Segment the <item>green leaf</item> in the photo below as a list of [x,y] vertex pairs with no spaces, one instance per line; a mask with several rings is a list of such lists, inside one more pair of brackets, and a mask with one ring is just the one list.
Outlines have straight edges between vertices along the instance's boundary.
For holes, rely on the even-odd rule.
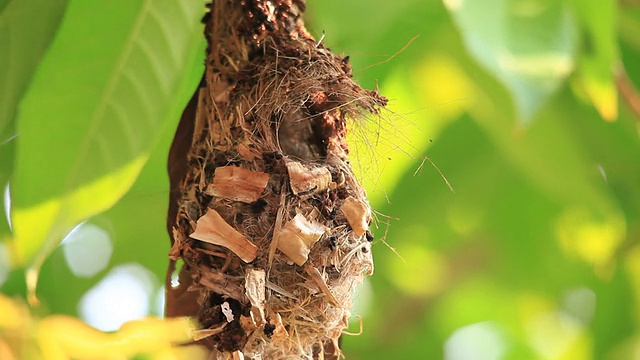
[[198,66],[203,39],[200,21],[204,11],[204,2],[167,0],[134,2],[122,0],[103,2],[71,1],[58,35],[42,64],[23,103],[18,121],[19,133],[15,181],[12,190],[13,200],[14,260],[19,264],[30,264],[43,258],[74,225],[111,207],[133,184],[164,128],[177,118],[197,83],[191,75],[191,67]]
[[594,0],[578,1],[572,0],[575,9],[583,28],[583,39],[578,70],[580,84],[602,117],[607,120],[615,120],[618,114],[617,103],[617,91],[614,79],[613,69],[618,57],[618,52],[616,34],[616,5],[613,0]]
[[[0,59],[0,144],[13,136],[13,126],[17,105],[27,87],[38,64],[53,38],[58,27],[66,6],[67,0],[13,0],[0,4]],[[38,9],[38,13],[34,13],[34,9]]]
[[476,60],[500,80],[511,91],[520,121],[528,121],[545,101],[571,72],[574,66],[573,56],[576,36],[576,29],[569,10],[562,2],[549,0],[543,1],[521,0],[492,0],[490,7],[486,2],[467,0],[444,0],[446,6],[452,14],[467,47]]
[[[13,169],[15,149],[15,120],[18,104],[27,88],[35,69],[52,40],[62,18],[66,6],[67,0],[15,0],[0,2],[0,59],[0,204],[5,204],[5,187],[9,180]],[[10,229],[6,219],[5,206],[0,206],[0,242],[8,239],[10,235]],[[38,9],[38,16],[34,15],[34,9]]]

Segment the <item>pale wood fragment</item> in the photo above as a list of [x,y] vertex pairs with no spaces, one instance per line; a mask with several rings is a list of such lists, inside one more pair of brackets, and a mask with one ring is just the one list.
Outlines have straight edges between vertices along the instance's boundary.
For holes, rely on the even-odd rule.
[[257,326],[261,326],[264,322],[264,308],[266,285],[266,278],[265,271],[262,269],[250,268],[245,275],[245,293],[252,306],[251,311],[252,316]]
[[227,322],[229,323],[233,321],[235,318],[235,317],[228,301],[226,301],[221,304],[221,308],[222,312],[225,317]]
[[362,237],[368,229],[368,225],[371,219],[371,215],[370,208],[365,203],[350,196],[345,199],[345,200],[340,209],[344,214],[356,237]]
[[291,187],[294,194],[299,196],[303,196],[322,191],[328,189],[331,183],[331,172],[325,167],[320,167],[308,168],[299,162],[287,159],[286,161],[286,165],[290,180]]
[[222,167],[217,167],[214,172],[213,181],[207,188],[205,192],[206,194],[218,197],[246,203],[252,203],[256,201],[261,197],[269,179],[269,174],[262,172],[252,171],[241,167],[233,166],[226,166]]
[[194,232],[188,236],[194,239],[225,247],[229,249],[245,262],[248,263],[254,260],[257,253],[258,247],[241,234],[225,221],[216,210],[209,208],[205,214],[197,220],[196,228]]
[[307,219],[301,214],[297,214],[294,218],[286,223],[282,228],[278,234],[277,246],[279,250],[290,258],[296,264],[302,266],[307,260],[312,247],[328,229],[324,226],[316,221],[311,221]]

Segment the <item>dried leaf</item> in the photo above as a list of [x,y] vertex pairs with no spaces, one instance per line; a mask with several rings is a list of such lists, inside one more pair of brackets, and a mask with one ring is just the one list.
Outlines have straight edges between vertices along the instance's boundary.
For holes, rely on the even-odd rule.
[[294,218],[285,224],[280,231],[278,235],[278,249],[298,265],[302,266],[307,260],[310,251],[313,246],[327,230],[325,226],[315,221],[309,221],[301,214],[297,214]]
[[216,167],[214,174],[213,181],[207,188],[204,193],[218,197],[246,203],[252,203],[258,200],[261,196],[269,180],[269,175],[265,173],[253,171],[244,168],[233,166]]
[[356,237],[360,237],[364,235],[369,226],[368,226],[371,216],[369,207],[361,201],[358,200],[353,197],[349,196],[345,200],[340,209],[344,214]]
[[198,219],[195,231],[190,236],[191,238],[217,245],[225,247],[233,252],[245,262],[249,263],[255,259],[258,247],[223,220],[219,213],[213,209],[208,209],[206,213]]
[[331,182],[331,172],[325,167],[308,168],[298,162],[286,159],[286,165],[289,175],[291,188],[295,195],[302,196],[328,189]]

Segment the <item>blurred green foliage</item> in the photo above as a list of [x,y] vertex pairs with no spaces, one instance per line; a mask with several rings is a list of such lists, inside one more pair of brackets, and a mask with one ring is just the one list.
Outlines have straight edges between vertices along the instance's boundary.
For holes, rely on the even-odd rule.
[[[480,1],[461,0],[387,2],[379,1],[327,1],[311,3],[312,27],[327,34],[325,41],[339,51],[351,53],[356,76],[370,86],[375,79],[393,111],[380,128],[387,128],[373,151],[365,150],[363,174],[376,210],[397,220],[390,220],[380,215],[376,236],[386,241],[375,246],[376,273],[368,283],[363,335],[345,339],[345,351],[352,359],[606,359],[630,359],[639,354],[640,257],[640,167],[639,114],[632,104],[640,100],[636,92],[615,85],[626,79],[640,85],[640,45],[633,35],[640,16],[639,2],[512,0]],[[421,36],[391,60],[366,70],[368,65],[384,60],[416,35]],[[434,162],[456,190],[452,194],[424,155]]]
[[[430,0],[368,1],[308,0],[308,28],[336,52],[349,54],[356,78],[367,88],[377,87],[391,101],[382,118],[354,125],[351,131],[354,160],[378,215],[375,227],[376,274],[362,286],[354,313],[362,315],[363,334],[343,339],[347,359],[633,359],[640,351],[640,96],[633,84],[640,84],[640,2],[604,0]],[[114,330],[91,319],[91,306],[108,315],[129,306],[125,281],[137,281],[148,304],[130,315],[160,314],[159,295],[166,269],[169,241],[165,228],[168,181],[165,170],[168,148],[181,110],[200,76],[202,43],[197,24],[199,2],[113,2],[105,5],[75,1],[0,1],[0,185],[10,182],[13,230],[0,218],[0,291],[25,298],[24,268],[53,248],[43,265],[37,289],[41,312],[78,316],[102,330]],[[90,303],[91,293],[127,271],[110,302]],[[54,247],[76,223],[85,221],[61,246]],[[74,205],[69,212],[57,210],[61,204]],[[358,320],[353,321],[351,331],[358,332]]]

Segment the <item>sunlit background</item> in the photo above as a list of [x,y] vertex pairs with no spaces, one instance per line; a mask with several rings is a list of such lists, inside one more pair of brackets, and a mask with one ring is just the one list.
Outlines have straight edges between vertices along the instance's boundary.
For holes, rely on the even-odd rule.
[[[336,52],[349,55],[356,79],[367,88],[378,88],[389,100],[389,109],[379,118],[352,125],[351,147],[360,179],[364,182],[377,215],[374,223],[376,272],[359,290],[349,333],[363,333],[342,339],[346,359],[475,359],[640,359],[640,106],[640,94],[634,89],[621,89],[622,79],[640,85],[640,3],[635,1],[475,0],[430,0],[370,1],[308,0],[307,22],[310,31]],[[173,127],[168,127],[132,189],[110,209],[78,225],[43,264],[37,293],[47,313],[71,314],[102,331],[116,331],[124,322],[147,315],[162,315],[169,240],[165,228],[168,183],[165,167]],[[6,246],[0,246],[0,291],[7,294],[25,294],[24,272],[9,270]]]

